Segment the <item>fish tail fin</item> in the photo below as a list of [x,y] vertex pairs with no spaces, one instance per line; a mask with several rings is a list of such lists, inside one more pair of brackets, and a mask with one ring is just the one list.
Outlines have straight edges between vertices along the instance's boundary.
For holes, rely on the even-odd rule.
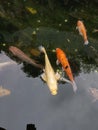
[[76,85],[75,81],[72,82],[73,90],[76,94],[77,89],[77,85]]
[[89,41],[87,39],[84,43],[84,45],[88,45],[89,43]]
[[46,53],[45,49],[42,45],[37,48],[41,51],[41,52]]
[[71,84],[73,83],[69,80],[63,77],[60,77],[60,80]]

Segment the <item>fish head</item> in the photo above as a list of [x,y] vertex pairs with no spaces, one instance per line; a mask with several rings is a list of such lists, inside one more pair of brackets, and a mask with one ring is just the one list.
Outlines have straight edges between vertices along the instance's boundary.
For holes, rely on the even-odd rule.
[[39,51],[43,53],[47,52],[46,51],[45,49],[42,45],[38,47]]
[[10,50],[15,56],[16,54],[17,48],[13,46],[10,46],[9,48],[9,52]]
[[81,20],[78,20],[77,23],[77,27],[79,27],[84,24],[83,23]]
[[61,52],[61,49],[60,48],[56,48],[56,53],[58,61],[59,60]]
[[77,22],[78,27],[80,24],[81,26],[81,21],[79,19]]
[[56,53],[58,54],[59,53],[61,49],[60,48],[56,48]]

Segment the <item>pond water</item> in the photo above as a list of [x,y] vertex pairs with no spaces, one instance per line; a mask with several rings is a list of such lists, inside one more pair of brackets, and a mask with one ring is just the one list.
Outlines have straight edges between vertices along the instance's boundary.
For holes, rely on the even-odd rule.
[[[98,101],[92,103],[93,98],[89,92],[89,88],[98,88],[98,52],[97,54],[98,46],[98,39],[89,36],[90,45],[86,46],[83,45],[83,40],[81,36],[76,31],[72,32],[60,31],[56,29],[47,27],[42,27],[36,28],[28,27],[28,28],[16,32],[12,35],[5,34],[5,43],[1,42],[0,64],[1,62],[0,71],[0,86],[11,91],[10,95],[0,97],[0,125],[8,130],[25,130],[27,123],[35,124],[37,130],[86,130],[96,130],[98,127]],[[52,96],[46,84],[41,80],[40,76],[42,71],[30,65],[23,62],[17,58],[14,57],[8,49],[11,45],[15,46],[19,48],[23,51],[29,56],[37,60],[42,63],[44,63],[44,59],[43,55],[36,57],[31,55],[30,51],[32,48],[36,48],[41,45],[45,47],[51,63],[54,70],[60,69],[61,71],[61,66],[56,66],[56,54],[52,50],[58,47],[65,51],[71,66],[72,70],[78,89],[76,94],[73,93],[72,86],[67,83],[58,83],[58,93],[56,96]],[[6,62],[8,64],[2,64]],[[6,37],[9,36],[9,38]]]

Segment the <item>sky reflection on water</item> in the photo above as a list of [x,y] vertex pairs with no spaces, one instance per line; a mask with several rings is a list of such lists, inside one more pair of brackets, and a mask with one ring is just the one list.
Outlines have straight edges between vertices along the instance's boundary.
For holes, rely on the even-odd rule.
[[[32,76],[28,77],[27,78],[26,73],[23,72],[21,68],[22,68],[23,64],[22,63],[20,64],[13,64],[5,67],[0,70],[0,84],[11,91],[11,95],[6,96],[2,98],[0,98],[0,126],[1,126],[9,130],[25,130],[26,126],[27,123],[31,123],[36,125],[37,130],[61,130],[66,130],[64,129],[71,130],[88,130],[86,129],[93,130],[91,129],[96,130],[97,127],[98,129],[98,122],[97,124],[98,116],[98,109],[97,111],[98,105],[98,100],[94,103],[92,103],[92,98],[88,91],[88,88],[93,87],[94,87],[98,88],[97,83],[98,85],[98,72],[94,72],[86,73],[81,72],[79,75],[75,77],[76,83],[78,87],[78,90],[76,94],[73,93],[71,85],[66,83],[67,84],[60,84],[58,85],[59,89],[57,96],[52,96],[49,91],[47,86],[40,78],[40,76],[33,78]],[[0,62],[12,61],[5,53],[1,53],[0,56]]]

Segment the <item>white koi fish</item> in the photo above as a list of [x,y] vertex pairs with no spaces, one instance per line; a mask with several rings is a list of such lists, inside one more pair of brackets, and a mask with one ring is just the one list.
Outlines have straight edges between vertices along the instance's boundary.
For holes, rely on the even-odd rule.
[[47,84],[49,88],[52,95],[56,95],[58,90],[57,83],[58,80],[61,80],[62,82],[62,80],[66,82],[70,83],[70,81],[64,78],[62,79],[60,74],[57,72],[56,74],[54,71],[49,60],[48,56],[44,47],[42,45],[41,47],[40,45],[39,50],[45,54],[45,68],[44,72],[41,76],[41,77]]

